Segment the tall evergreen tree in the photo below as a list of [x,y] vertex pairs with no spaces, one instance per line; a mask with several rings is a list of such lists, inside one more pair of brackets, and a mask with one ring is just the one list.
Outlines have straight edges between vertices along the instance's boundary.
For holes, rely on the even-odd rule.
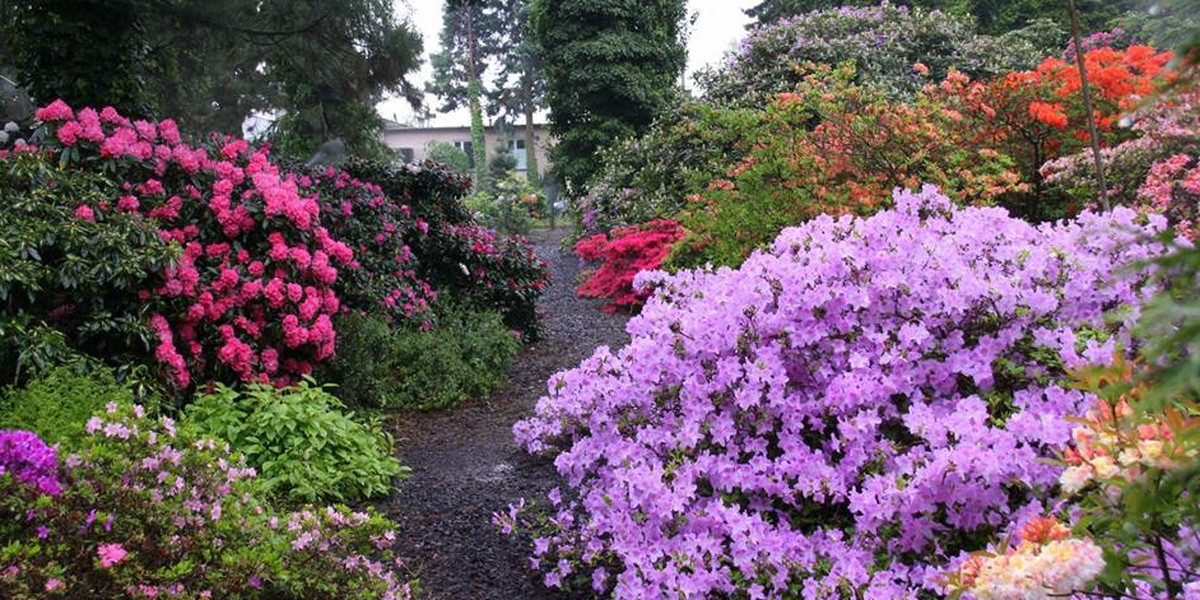
[[495,49],[498,70],[487,93],[489,114],[513,121],[519,116],[524,119],[524,136],[526,159],[526,173],[530,182],[536,185],[539,179],[533,114],[545,104],[545,86],[541,71],[541,60],[533,41],[530,20],[533,9],[529,0],[497,0],[500,17],[497,21],[501,28]]
[[447,0],[443,16],[443,27],[440,34],[441,51],[431,56],[434,78],[427,90],[442,100],[441,111],[450,111],[467,106],[471,121],[471,147],[473,174],[477,186],[483,182],[487,168],[482,105],[483,93],[482,79],[488,65],[487,58],[491,56],[500,30],[497,11],[497,0]]
[[556,176],[579,193],[599,168],[595,152],[611,142],[636,136],[650,125],[656,113],[671,100],[674,84],[680,77],[686,64],[685,25],[685,0],[533,0],[532,22],[534,35],[543,63],[552,130],[559,138],[553,152]]

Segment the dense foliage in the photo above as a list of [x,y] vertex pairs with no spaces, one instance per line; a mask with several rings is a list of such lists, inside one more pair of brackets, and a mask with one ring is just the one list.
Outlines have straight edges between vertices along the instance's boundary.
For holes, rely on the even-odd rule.
[[558,138],[551,157],[559,180],[582,192],[597,170],[592,154],[613,140],[632,137],[646,129],[672,96],[672,87],[684,69],[687,54],[683,40],[685,4],[682,0],[655,0],[633,3],[622,0],[533,0],[531,26],[541,59],[552,133]]
[[383,123],[373,104],[388,91],[416,99],[406,77],[418,67],[422,41],[411,25],[398,19],[392,3],[376,0],[292,0],[258,4],[229,0],[183,0],[168,3],[138,0],[117,4],[95,0],[36,0],[0,4],[0,45],[35,100],[43,104],[60,97],[73,106],[113,106],[126,115],[144,118],[172,115],[182,119],[185,129],[240,135],[243,122],[253,110],[282,112],[273,129],[276,153],[307,157],[325,140],[340,136],[354,154],[387,155],[377,135]]
[[[1053,0],[915,0],[906,4],[927,9],[936,9],[949,12],[960,18],[970,18],[978,23],[984,33],[999,34],[1016,30],[1038,20],[1054,20],[1061,29],[1069,29],[1069,18],[1064,4]],[[867,6],[878,4],[877,0],[761,0],[745,11],[759,25],[767,25],[788,17],[793,17],[816,10],[840,6]],[[1133,11],[1140,12],[1147,8],[1140,0],[1076,0],[1082,26],[1086,33],[1108,28],[1117,18],[1126,17]]]
[[412,207],[385,195],[380,185],[362,181],[332,167],[313,169],[298,179],[300,193],[317,197],[323,221],[334,238],[348,245],[354,252],[353,261],[340,271],[334,285],[342,310],[385,315],[395,325],[428,320],[429,303],[436,298],[436,292],[430,284],[417,275],[417,258],[409,244],[419,242],[428,230],[428,223],[413,215]]
[[166,418],[151,420],[139,406],[113,404],[86,423],[87,435],[79,452],[60,459],[31,432],[0,431],[0,538],[6,542],[0,557],[0,596],[21,600],[61,597],[106,600],[164,597],[186,598],[397,599],[409,597],[409,587],[391,569],[388,547],[395,536],[392,524],[378,517],[338,507],[308,508],[289,513],[267,506],[253,470],[230,454],[226,445],[198,437]]
[[806,13],[752,30],[720,68],[711,68],[698,77],[707,99],[719,103],[755,107],[776,93],[789,91],[807,72],[806,63],[837,64],[848,60],[855,64],[860,82],[877,87],[893,98],[909,98],[926,83],[912,68],[917,62],[926,65],[935,79],[943,78],[952,68],[979,76],[1032,68],[1039,58],[1062,47],[1062,31],[1044,25],[998,38],[976,34],[973,20],[944,11],[885,4],[874,6],[832,8]]
[[247,463],[257,471],[264,490],[292,500],[311,502],[321,500],[349,501],[384,496],[391,492],[393,479],[407,472],[392,455],[392,439],[374,423],[363,423],[340,411],[341,403],[327,391],[305,380],[295,387],[280,389],[256,383],[241,391],[220,385],[211,393],[201,395],[187,408],[185,422],[205,435],[226,441],[246,458]]
[[72,450],[78,447],[85,436],[84,426],[89,418],[103,411],[108,402],[131,404],[134,400],[134,393],[127,385],[119,384],[111,371],[104,369],[73,370],[67,367],[59,367],[44,370],[22,387],[11,386],[0,391],[0,429],[33,431],[43,441],[65,450]]
[[573,200],[573,208],[578,214],[579,224],[584,232],[599,232],[673,215],[686,205],[686,198],[702,192],[712,180],[724,176],[730,166],[744,158],[752,146],[757,132],[764,131],[761,110],[724,108],[700,101],[682,101],[674,103],[660,114],[645,133],[635,138],[612,144],[597,154],[600,170],[590,183],[588,193]]
[[543,194],[532,186],[524,175],[509,170],[489,186],[490,189],[478,191],[465,199],[465,203],[473,212],[476,221],[501,233],[527,235],[537,219],[544,218],[548,213],[547,203]]
[[348,315],[337,320],[341,350],[324,374],[339,387],[333,391],[346,402],[363,406],[428,410],[447,408],[471,399],[481,399],[504,383],[508,368],[519,349],[519,341],[497,313],[452,309],[441,311],[435,326],[429,331],[390,328],[375,317]]
[[[158,237],[152,225],[131,214],[111,210],[96,217],[91,207],[109,203],[121,193],[118,185],[99,173],[56,168],[56,160],[29,148],[7,154],[0,143],[0,199],[5,207],[0,215],[0,304],[0,382],[24,380],[31,371],[89,356],[109,357],[115,362],[145,362],[153,335],[145,323],[153,309],[139,300],[138,291],[180,253]],[[80,214],[92,214],[92,220],[80,218]]]
[[453,171],[448,166],[430,163],[393,166],[371,161],[353,161],[346,166],[346,171],[355,178],[377,184],[387,199],[408,206],[417,225],[405,242],[416,257],[415,270],[420,280],[428,282],[437,292],[477,310],[497,310],[503,315],[506,325],[531,339],[537,338],[539,329],[535,304],[549,282],[546,263],[534,255],[527,241],[522,238],[497,234],[475,221],[462,199],[470,188],[470,179]]
[[739,268],[641,277],[656,293],[629,326],[631,342],[617,351],[601,348],[577,368],[554,375],[534,417],[515,426],[518,441],[532,453],[551,453],[571,492],[550,494],[556,509],[549,534],[535,541],[534,556],[552,586],[580,577],[620,598],[696,595],[907,598],[939,588],[933,573],[1038,510],[1057,483],[1058,470],[1042,460],[1064,450],[1072,427],[1063,417],[1080,414],[1095,398],[1062,385],[1063,370],[1111,360],[1118,348],[1126,348],[1139,303],[1150,295],[1143,276],[1121,267],[1162,250],[1142,237],[1163,228],[1162,218],[1142,227],[1130,209],[1035,228],[996,209],[954,207],[947,198],[928,188],[919,193],[897,192],[895,208],[865,219],[823,216],[782,233],[768,251],[757,253]]

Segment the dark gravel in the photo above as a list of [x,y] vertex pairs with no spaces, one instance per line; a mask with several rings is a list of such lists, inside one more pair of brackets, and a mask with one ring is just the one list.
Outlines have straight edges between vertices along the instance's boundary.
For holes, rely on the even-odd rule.
[[540,303],[546,330],[542,340],[524,349],[510,369],[508,383],[493,396],[442,412],[404,414],[397,418],[394,430],[399,458],[414,471],[391,498],[377,507],[400,524],[399,542],[395,549],[421,583],[422,598],[433,600],[560,600],[576,597],[545,588],[528,564],[528,539],[501,535],[491,523],[491,515],[522,498],[541,501],[548,490],[561,482],[549,460],[533,458],[516,448],[511,435],[512,423],[530,415],[551,374],[576,365],[600,345],[620,346],[628,340],[623,328],[627,317],[601,312],[600,302],[577,299],[574,294],[580,267],[577,257],[558,251],[564,229],[532,235],[538,254],[549,263],[553,282]]

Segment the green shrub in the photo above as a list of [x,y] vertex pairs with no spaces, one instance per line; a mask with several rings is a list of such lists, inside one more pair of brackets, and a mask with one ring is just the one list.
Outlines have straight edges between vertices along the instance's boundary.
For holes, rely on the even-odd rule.
[[1,460],[17,458],[24,467],[20,478],[0,476],[0,581],[0,598],[7,600],[79,599],[111,600],[139,598],[273,600],[409,600],[412,586],[393,568],[391,544],[396,538],[396,525],[369,510],[361,512],[342,506],[281,507],[264,494],[253,471],[224,444],[201,436],[165,417],[154,419],[142,407],[114,403],[89,420],[86,435],[75,453],[55,453],[29,433],[0,431],[0,443],[20,446]]
[[426,410],[446,408],[475,397],[487,395],[504,382],[506,370],[519,349],[519,343],[496,312],[455,308],[442,312],[431,331],[393,330],[381,320],[373,316],[345,315],[338,320],[339,351],[327,376],[340,385],[337,392],[347,403],[375,407],[400,407]]
[[11,429],[32,431],[49,444],[58,444],[65,449],[77,449],[84,436],[84,425],[91,416],[102,413],[108,402],[132,403],[134,394],[128,386],[117,382],[111,370],[99,368],[82,372],[66,367],[59,367],[40,373],[22,387],[10,387],[0,392],[0,430]]
[[146,280],[170,263],[177,251],[159,237],[151,223],[131,215],[114,211],[94,215],[89,207],[114,200],[121,192],[119,185],[103,173],[58,168],[54,156],[19,151],[0,161],[0,276],[0,384],[19,382],[32,371],[76,361],[84,356],[97,357],[116,365],[152,362],[152,334],[146,326],[148,305],[136,295]]
[[354,420],[353,414],[340,412],[341,402],[324,389],[306,380],[295,387],[279,389],[263,384],[253,384],[243,393],[220,384],[213,393],[201,396],[187,409],[185,421],[202,433],[219,437],[229,442],[235,451],[244,454],[248,463],[259,471],[259,478],[268,490],[298,501],[335,500],[344,501],[383,496],[391,491],[392,479],[408,472],[392,455],[392,439],[373,422],[364,424]]
[[532,227],[534,219],[541,218],[546,212],[546,202],[544,196],[530,184],[524,174],[512,172],[494,184],[491,191],[481,191],[467,197],[464,201],[474,214],[479,223],[503,233],[527,234]]

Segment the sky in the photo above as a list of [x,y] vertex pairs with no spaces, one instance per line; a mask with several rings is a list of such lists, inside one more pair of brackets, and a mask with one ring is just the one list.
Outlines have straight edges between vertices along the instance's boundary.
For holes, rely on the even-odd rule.
[[[724,53],[735,46],[745,33],[745,25],[750,21],[741,10],[756,4],[756,0],[688,0],[688,12],[697,16],[692,26],[688,44],[687,83],[692,86],[691,75],[705,65],[719,62]],[[442,21],[443,0],[395,0],[396,11],[400,18],[410,20],[420,32],[424,40],[423,68],[413,78],[414,82],[422,85],[430,79],[432,71],[429,65],[429,56],[438,51],[438,39]],[[404,100],[388,99],[378,105],[377,109],[384,118],[405,122],[413,119],[413,112]],[[436,126],[464,126],[470,124],[466,110],[435,116],[429,124]],[[426,97],[427,105],[437,107],[436,98]]]

